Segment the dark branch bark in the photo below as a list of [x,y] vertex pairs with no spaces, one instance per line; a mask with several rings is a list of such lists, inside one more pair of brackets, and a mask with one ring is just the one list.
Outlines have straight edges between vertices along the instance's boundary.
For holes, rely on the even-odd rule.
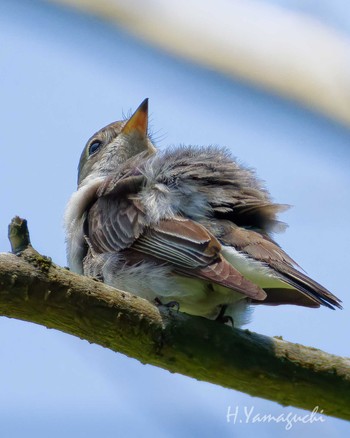
[[53,264],[50,259],[42,256],[29,246],[19,255],[0,253],[0,315],[33,322],[71,334],[150,364],[178,373],[288,405],[310,410],[317,406],[328,415],[350,420],[350,359],[334,356],[316,349],[260,335],[244,330],[233,329],[215,322],[156,307],[143,299],[107,286],[92,279],[77,275]]

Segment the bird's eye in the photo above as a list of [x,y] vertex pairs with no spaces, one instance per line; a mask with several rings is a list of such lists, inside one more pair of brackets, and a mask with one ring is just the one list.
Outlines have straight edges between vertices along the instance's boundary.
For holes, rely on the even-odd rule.
[[98,151],[102,144],[103,143],[99,140],[96,140],[92,142],[89,147],[89,156],[93,154]]

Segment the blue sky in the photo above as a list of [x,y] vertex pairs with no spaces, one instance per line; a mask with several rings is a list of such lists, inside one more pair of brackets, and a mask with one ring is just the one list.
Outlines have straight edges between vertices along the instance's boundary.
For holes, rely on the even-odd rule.
[[[344,311],[317,310],[287,307],[258,307],[249,329],[268,335],[281,335],[288,340],[320,348],[335,354],[348,356],[349,306],[347,277],[349,236],[350,130],[285,100],[219,74],[170,56],[147,45],[117,28],[93,18],[39,1],[2,0],[0,4],[0,76],[2,133],[0,251],[8,251],[7,226],[11,218],[17,214],[28,219],[33,245],[60,265],[66,264],[62,219],[66,202],[76,186],[76,170],[79,157],[86,140],[96,130],[136,108],[145,97],[150,97],[151,129],[160,149],[169,144],[217,144],[229,147],[242,162],[256,168],[259,176],[265,180],[275,200],[295,206],[280,218],[291,225],[285,234],[276,236],[279,243],[312,276],[344,301]],[[288,410],[300,411],[160,370],[59,332],[24,322],[0,318],[0,381],[0,417],[3,436],[85,436],[143,436],[216,435],[222,437],[264,435],[284,436],[285,432],[281,424],[238,425],[226,424],[227,406],[253,407],[258,412],[279,414]],[[350,431],[349,423],[327,417],[325,423],[308,425],[296,424],[288,436],[307,436],[316,433],[320,436],[343,436]]]

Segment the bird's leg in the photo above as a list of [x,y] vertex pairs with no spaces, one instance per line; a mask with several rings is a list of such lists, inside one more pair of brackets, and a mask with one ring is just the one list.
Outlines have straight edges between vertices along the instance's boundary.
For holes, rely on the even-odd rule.
[[232,327],[234,327],[234,321],[232,317],[228,315],[225,315],[225,312],[227,308],[227,305],[222,305],[218,315],[215,320],[221,323],[229,325]]

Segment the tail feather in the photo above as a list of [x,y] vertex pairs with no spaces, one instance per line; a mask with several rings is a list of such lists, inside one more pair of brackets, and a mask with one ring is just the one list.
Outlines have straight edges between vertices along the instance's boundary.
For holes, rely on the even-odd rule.
[[284,271],[281,279],[286,283],[294,287],[300,292],[304,294],[312,300],[320,305],[323,305],[334,310],[336,306],[337,308],[342,309],[341,300],[340,300],[320,284],[313,280],[303,273],[295,269],[291,269],[287,271],[289,272]]

